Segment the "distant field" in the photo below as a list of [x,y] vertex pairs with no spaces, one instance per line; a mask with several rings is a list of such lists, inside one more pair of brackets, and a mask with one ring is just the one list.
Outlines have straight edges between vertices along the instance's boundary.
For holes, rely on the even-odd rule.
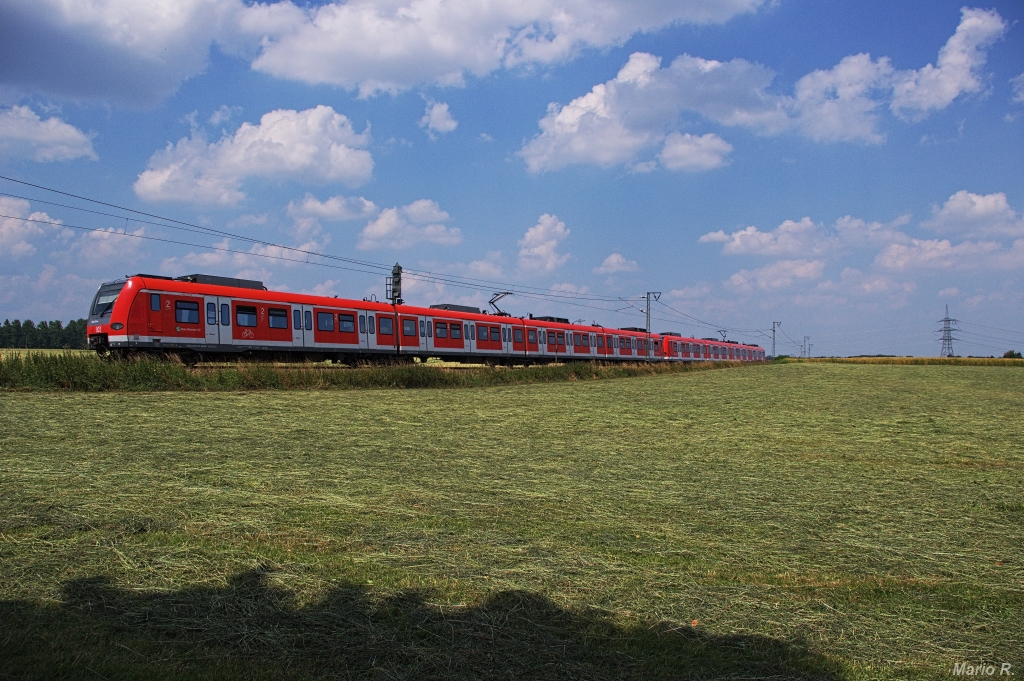
[[21,355],[38,354],[49,355],[69,353],[73,355],[84,356],[95,355],[95,351],[91,350],[46,349],[32,348],[34,349],[16,348],[0,348],[0,356]]
[[897,365],[935,365],[958,366],[1007,366],[1024,367],[1024,359],[1019,359],[992,357],[987,358],[983,357],[838,357],[794,358],[788,357],[777,361],[789,363],[835,363],[858,364]]
[[622,379],[470,389],[133,393],[0,392],[0,678],[232,679],[364,678],[397,679],[675,679],[950,679],[954,662],[1008,662],[1024,673],[1024,371],[1005,367],[792,363]]

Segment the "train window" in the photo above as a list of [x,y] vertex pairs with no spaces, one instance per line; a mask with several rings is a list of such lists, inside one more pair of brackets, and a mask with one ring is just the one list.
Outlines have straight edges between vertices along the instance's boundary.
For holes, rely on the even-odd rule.
[[557,345],[557,340],[556,333],[552,331],[547,331],[547,343],[550,345]]
[[207,309],[207,324],[212,325],[217,325],[217,315],[216,304],[212,302],[208,302],[206,307]]
[[221,304],[220,308],[220,321],[222,326],[230,326],[230,306],[227,304]]
[[195,324],[199,324],[199,306],[198,302],[186,301],[176,301],[175,306],[175,319],[177,323]]
[[382,317],[378,319],[379,331],[381,334],[388,335],[392,335],[394,331],[393,325],[393,318],[389,317]]
[[278,308],[270,308],[268,311],[268,322],[270,328],[284,329],[288,329],[288,317],[287,310]]
[[468,328],[468,335],[471,341],[476,339],[475,332],[475,325],[471,325],[467,324],[465,328]]
[[100,318],[109,316],[121,290],[125,285],[122,283],[103,285],[97,291],[91,307],[91,316]]
[[501,330],[497,327],[490,327],[490,340],[493,342],[501,342],[502,338]]
[[330,313],[318,312],[317,315],[317,331],[332,332],[334,331],[334,315]]
[[338,331],[344,333],[351,333],[355,332],[355,319],[353,314],[338,314]]
[[419,322],[420,332],[420,336],[425,338],[426,334],[426,325],[424,320],[420,320]]
[[538,339],[536,330],[527,330],[527,339],[528,343],[532,344],[536,344]]
[[295,330],[302,330],[301,310],[297,308],[293,308],[293,326]]
[[305,330],[312,330],[312,312],[307,310],[308,311],[304,311],[304,322],[305,322],[304,326]]
[[576,346],[580,346],[581,344],[581,339],[580,334],[576,333],[575,334],[571,334],[571,337],[572,345]]
[[[436,336],[438,338],[448,338],[448,324],[445,322],[437,322],[435,326]],[[458,325],[453,325],[453,331],[456,331]]]
[[407,320],[403,320],[403,335],[407,337],[416,337],[417,333],[417,327],[416,320]]
[[513,342],[518,343],[523,343],[523,330],[519,328],[513,329]]
[[502,327],[501,330],[501,338],[502,342],[508,342],[509,338],[508,337],[508,330],[506,327]]
[[599,335],[597,337],[597,347],[599,348],[603,348],[604,346],[604,337]]
[[240,305],[236,307],[236,322],[239,327],[257,327],[257,314],[255,306],[242,306]]
[[584,347],[590,347],[590,334],[584,334],[582,339]]
[[481,325],[477,324],[476,327],[476,333],[481,341],[486,341],[488,337],[488,330],[486,326]]
[[358,319],[359,325],[359,333],[364,334],[366,333],[366,319],[365,315],[359,315]]
[[375,334],[375,319],[374,315],[368,315],[368,330],[369,334]]
[[462,326],[458,323],[451,323],[451,338],[456,339],[462,339]]
[[[161,305],[160,294],[152,293],[150,296],[150,301],[151,311],[158,311],[161,309]],[[116,299],[116,296],[112,297]]]
[[433,334],[433,322],[431,321],[427,321],[427,336],[432,338]]
[[557,335],[557,344],[560,346],[564,346],[566,343],[565,333],[563,332],[558,332]]

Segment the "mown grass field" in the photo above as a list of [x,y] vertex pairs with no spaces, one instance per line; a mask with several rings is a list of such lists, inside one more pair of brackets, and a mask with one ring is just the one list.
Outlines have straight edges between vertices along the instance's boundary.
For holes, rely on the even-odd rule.
[[0,400],[0,678],[87,678],[656,679],[660,678],[949,679],[955,661],[1009,662],[1024,672],[1024,371],[1017,367],[865,365],[794,363],[622,379],[464,389],[133,393],[1,392]]

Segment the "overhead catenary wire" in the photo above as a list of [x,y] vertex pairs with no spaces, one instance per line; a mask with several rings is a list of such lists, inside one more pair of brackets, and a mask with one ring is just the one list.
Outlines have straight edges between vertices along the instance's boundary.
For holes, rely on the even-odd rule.
[[[318,262],[309,262],[305,260],[264,253],[252,252],[223,246],[200,244],[160,237],[115,230],[111,228],[88,227],[69,223],[40,220],[31,218],[19,218],[1,213],[0,218],[12,218],[26,221],[116,237],[136,239],[166,243],[273,260],[362,273],[374,273],[349,266]],[[643,311],[630,304],[623,308],[609,308],[570,301],[565,304],[603,312],[616,313],[628,312],[630,308],[635,309],[637,317]],[[536,295],[525,291],[521,296],[534,299],[542,299],[546,296]],[[652,315],[652,319],[669,323],[673,320],[658,316]]]
[[[162,221],[158,222],[141,221],[136,218],[130,218],[140,223],[192,232],[197,230],[204,233],[298,253],[305,257],[315,257],[344,262],[387,272],[391,269],[390,265],[329,254],[281,244],[162,216],[31,183],[0,175],[1,179],[65,196]],[[586,300],[606,302],[618,302],[622,297],[600,296],[581,293],[562,295],[545,288],[435,272],[413,268],[404,268],[405,273],[416,276],[422,280],[461,286],[478,290],[491,290],[496,286],[510,289],[521,295],[528,291],[550,298],[566,300]],[[38,200],[43,203],[58,205],[70,209],[98,213],[82,208]],[[127,216],[103,213],[110,217],[123,218]],[[39,199],[17,196],[22,199],[31,201]]]
[[[340,256],[282,244],[146,212],[6,176],[0,174],[0,179],[130,214],[129,216],[4,192],[0,195],[110,218],[125,219],[126,225],[124,229],[87,227],[59,221],[47,221],[16,216],[0,216],[9,218],[90,232],[113,234],[152,241],[240,255],[375,275],[390,271],[391,267],[382,263]],[[630,314],[629,307],[640,313],[644,312],[627,301],[632,298],[640,301],[643,297],[602,296],[586,293],[563,293],[540,287],[435,272],[406,267],[404,271],[408,279],[441,284],[472,290],[493,290],[496,286],[514,291],[516,296],[541,301],[557,301],[563,304],[609,313]],[[232,248],[227,245],[209,245],[127,232],[128,221],[143,225],[167,228],[188,233],[209,235],[275,249],[298,256],[294,258]],[[670,311],[693,323],[715,329],[725,329],[737,333],[752,333],[767,336],[763,330],[734,328],[701,320],[662,303]],[[612,308],[587,304],[626,302],[628,307]],[[656,320],[671,323],[677,320],[654,316]],[[318,258],[332,262],[318,262]]]
[[[88,227],[61,222],[45,221],[36,219],[24,218],[0,214],[0,218],[12,218],[37,223],[120,237],[146,240],[230,253],[273,260],[362,273],[377,274],[353,267],[329,263],[307,261],[303,259],[289,258],[277,255],[234,249],[224,246],[200,244],[122,231],[117,231],[112,228],[98,228]],[[565,304],[606,312],[619,312],[623,311],[568,300]],[[524,291],[521,296],[541,300],[547,297]],[[477,288],[470,285],[456,282],[452,286],[462,286],[466,288]]]

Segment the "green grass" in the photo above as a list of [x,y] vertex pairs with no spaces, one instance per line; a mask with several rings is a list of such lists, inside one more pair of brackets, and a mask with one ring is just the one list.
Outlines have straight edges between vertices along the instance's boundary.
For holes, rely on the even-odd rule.
[[134,393],[0,392],[0,678],[258,678],[940,679],[949,678],[955,661],[1024,663],[1024,372],[998,367],[861,365],[794,363],[611,380],[555,383],[473,389]]
[[782,363],[833,363],[856,364],[896,365],[934,365],[957,366],[987,366],[1024,367],[1024,359],[988,357],[898,357],[882,356],[884,357],[827,357],[805,358],[781,357],[775,361]]
[[369,365],[352,368],[324,363],[280,364],[252,362],[244,363],[213,363],[190,368],[180,362],[153,358],[141,358],[124,361],[108,361],[88,353],[31,351],[26,353],[0,354],[0,390],[89,391],[207,391],[402,388],[442,388],[479,387],[646,376],[740,367],[743,363],[726,361],[702,363],[629,363],[602,365],[595,362],[582,362],[526,367],[493,367],[432,362],[423,364]]

